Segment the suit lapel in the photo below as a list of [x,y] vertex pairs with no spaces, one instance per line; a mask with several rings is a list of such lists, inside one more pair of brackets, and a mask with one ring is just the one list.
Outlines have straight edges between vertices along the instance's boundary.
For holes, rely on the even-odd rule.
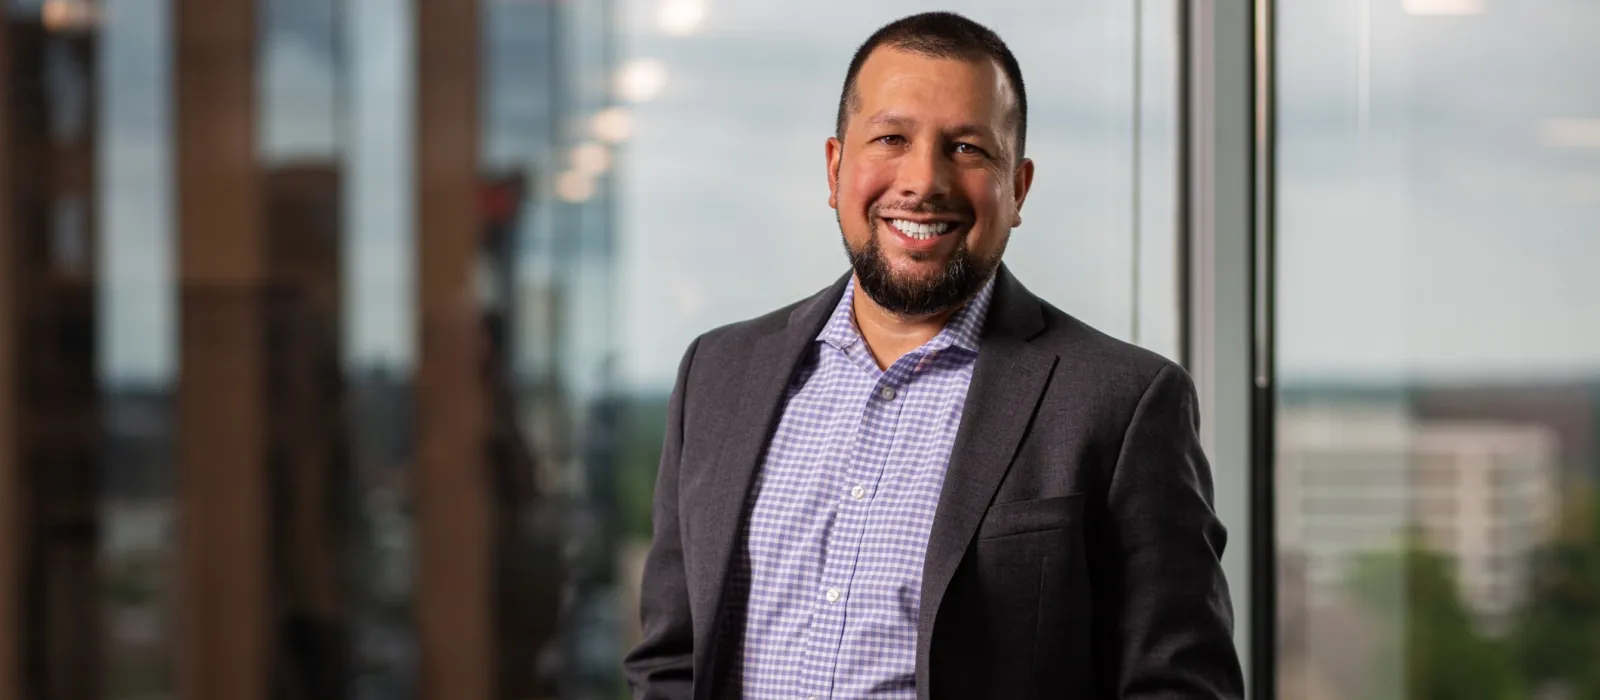
[[[703,502],[707,552],[714,553],[703,561],[710,567],[701,579],[712,584],[692,593],[700,610],[716,610],[717,614],[700,616],[701,626],[694,631],[696,640],[717,639],[715,632],[728,573],[738,542],[748,495],[780,412],[790,377],[842,296],[849,274],[795,309],[785,326],[757,339],[730,402],[734,406],[722,423],[729,427],[723,437],[712,477]],[[698,672],[713,661],[712,644],[696,644],[694,665]],[[711,684],[701,684],[709,693]]]
[[920,696],[926,697],[932,629],[945,592],[1029,424],[1058,357],[1027,343],[1044,328],[1041,302],[1017,282],[1003,266],[997,274],[996,286],[957,436],[953,446],[926,551],[922,581],[917,649],[917,678]]

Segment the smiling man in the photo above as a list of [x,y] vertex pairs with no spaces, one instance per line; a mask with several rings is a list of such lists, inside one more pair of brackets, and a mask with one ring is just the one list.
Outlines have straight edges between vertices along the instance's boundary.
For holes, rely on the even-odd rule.
[[836,134],[826,144],[828,184],[852,271],[813,297],[759,318],[708,332],[692,344],[679,367],[655,496],[654,535],[642,586],[643,639],[624,662],[636,698],[1242,698],[1242,677],[1231,634],[1232,609],[1220,562],[1226,536],[1213,510],[1211,475],[1199,445],[1193,384],[1181,368],[1152,353],[1107,337],[1032,295],[1000,262],[1035,174],[1025,154],[1027,96],[1017,61],[995,33],[956,14],[926,13],[896,21],[870,36],[851,61],[840,99]]

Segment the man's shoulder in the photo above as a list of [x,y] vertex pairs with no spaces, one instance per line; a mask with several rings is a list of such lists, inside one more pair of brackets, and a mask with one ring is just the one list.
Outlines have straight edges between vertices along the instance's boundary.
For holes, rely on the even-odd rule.
[[1186,375],[1182,367],[1172,360],[1151,349],[1114,337],[1041,300],[1046,330],[1033,340],[1033,344],[1057,355],[1065,368],[1078,370],[1096,377],[1100,382],[1119,385],[1140,393],[1164,370]]
[[802,323],[805,317],[816,316],[823,311],[817,305],[835,305],[843,284],[836,282],[806,297],[774,310],[755,317],[723,325],[702,333],[695,341],[694,345],[697,364],[707,359],[717,364],[741,358],[752,350],[756,342],[762,338],[784,330],[794,323]]

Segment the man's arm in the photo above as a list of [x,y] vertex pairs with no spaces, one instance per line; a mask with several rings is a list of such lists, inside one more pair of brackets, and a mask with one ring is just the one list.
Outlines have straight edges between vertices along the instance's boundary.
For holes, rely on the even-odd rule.
[[651,546],[644,565],[641,593],[642,640],[624,660],[624,672],[637,700],[687,700],[691,698],[693,677],[692,658],[694,643],[678,516],[678,491],[680,455],[683,441],[683,407],[690,367],[698,343],[697,339],[689,348],[681,363],[669,404],[666,430],[653,501],[653,533]]
[[1220,561],[1227,536],[1213,509],[1213,488],[1210,468],[1199,444],[1197,399],[1192,381],[1180,367],[1170,364],[1159,371],[1142,396],[1126,431],[1115,470],[1110,476],[1103,519],[1091,544],[1097,555],[1090,566],[1095,583],[1095,655],[1102,697],[1151,699],[1162,698],[1205,699],[1244,698],[1243,678],[1232,636],[1232,608]]

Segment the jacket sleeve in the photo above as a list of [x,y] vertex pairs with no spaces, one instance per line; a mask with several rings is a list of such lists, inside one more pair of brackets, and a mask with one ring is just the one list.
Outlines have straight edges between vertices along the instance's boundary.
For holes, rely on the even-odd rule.
[[681,362],[669,403],[666,430],[653,500],[653,532],[651,546],[645,561],[640,596],[641,604],[642,640],[624,659],[624,672],[636,700],[688,700],[692,696],[694,640],[678,513],[679,464],[684,432],[684,406],[690,368],[698,343],[697,339],[689,348]]
[[1232,605],[1220,562],[1227,536],[1214,510],[1212,474],[1199,442],[1197,398],[1191,378],[1179,367],[1170,363],[1156,374],[1135,408],[1107,486],[1103,520],[1091,546],[1098,551],[1090,566],[1095,596],[1095,653],[1100,697],[1148,700],[1244,698],[1243,678],[1232,634]]

